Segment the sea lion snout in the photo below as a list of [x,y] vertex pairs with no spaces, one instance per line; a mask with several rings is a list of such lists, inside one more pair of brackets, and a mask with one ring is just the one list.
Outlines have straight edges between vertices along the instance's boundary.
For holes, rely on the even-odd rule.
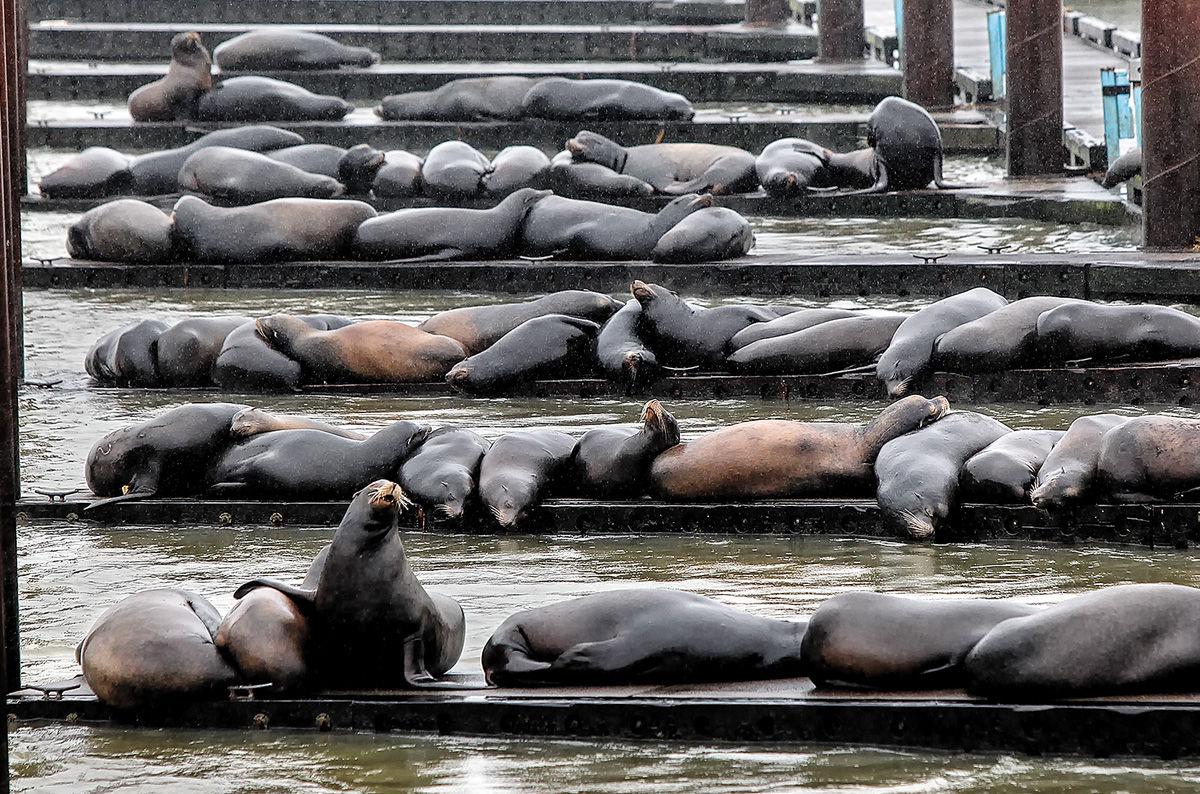
[[406,508],[410,503],[397,483],[387,480],[379,480],[368,486],[369,492],[369,505],[374,510],[390,510],[395,511]]
[[631,285],[630,289],[632,296],[640,302],[644,302],[653,298],[653,292],[648,284],[639,280],[635,280]]
[[698,196],[691,202],[691,206],[697,208],[707,208],[713,206],[713,198],[712,194],[706,193]]
[[928,424],[941,418],[947,414],[950,410],[950,404],[947,398],[943,396],[938,396],[928,401],[929,413],[929,417],[921,425]]

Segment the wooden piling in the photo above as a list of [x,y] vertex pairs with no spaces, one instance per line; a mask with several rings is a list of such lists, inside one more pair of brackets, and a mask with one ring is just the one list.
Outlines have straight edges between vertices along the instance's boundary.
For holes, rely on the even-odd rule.
[[1061,173],[1064,164],[1063,133],[1063,71],[1062,0],[1007,0],[1007,148],[1008,174],[1013,177],[1034,176]]
[[905,98],[931,110],[944,110],[953,107],[954,86],[953,0],[905,0],[903,12],[903,38],[901,50]]
[[819,60],[827,62],[850,62],[862,60],[864,53],[864,7],[863,0],[820,0],[818,7],[818,22]]
[[755,27],[779,27],[785,25],[791,16],[790,7],[787,0],[745,0],[745,25]]

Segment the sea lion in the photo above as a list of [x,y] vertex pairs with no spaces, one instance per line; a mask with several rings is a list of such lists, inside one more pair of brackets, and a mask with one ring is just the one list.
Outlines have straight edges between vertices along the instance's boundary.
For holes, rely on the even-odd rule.
[[524,302],[463,307],[441,312],[423,321],[416,327],[429,333],[445,335],[460,341],[471,355],[489,347],[509,332],[528,320],[549,314],[563,314],[602,323],[610,317],[620,308],[621,304],[609,296],[585,290],[565,290]]
[[1149,502],[1174,499],[1200,486],[1200,461],[1196,454],[1200,437],[1200,421],[1172,416],[1151,415],[1133,418],[1113,428],[1102,437],[1096,471],[1099,491],[1114,502]]
[[380,61],[379,55],[368,48],[344,45],[324,35],[307,31],[272,27],[268,29],[252,30],[221,43],[213,50],[213,57],[222,72],[284,71],[334,69],[344,66],[371,67]]
[[680,195],[689,193],[732,194],[752,191],[758,186],[754,155],[735,147],[695,143],[650,144],[625,148],[600,134],[583,130],[565,144],[575,161],[602,165],[617,173],[635,177],[652,186],[656,192],[671,195]]
[[353,247],[357,256],[364,259],[417,261],[480,260],[505,258],[515,251],[521,224],[531,209],[551,193],[525,187],[508,196],[493,208],[481,210],[445,207],[435,207],[404,209],[366,220],[357,229],[353,238]]
[[338,97],[315,94],[295,84],[262,76],[242,76],[224,79],[211,90],[201,96],[197,104],[196,119],[201,121],[244,122],[285,120],[290,121],[339,121],[353,110],[353,105]]
[[876,163],[876,151],[870,147],[847,153],[831,152],[826,169],[826,177],[832,185],[840,188],[859,189],[871,188],[875,183],[877,178]]
[[422,173],[424,162],[420,157],[403,150],[390,150],[385,153],[385,162],[377,171],[371,185],[371,192],[379,198],[419,196],[423,190]]
[[1101,187],[1112,188],[1126,181],[1142,174],[1143,164],[1143,155],[1141,147],[1135,147],[1122,155],[1109,166],[1101,183]]
[[1038,296],[1018,300],[947,332],[936,340],[932,365],[936,370],[972,374],[982,372],[1001,372],[1022,367],[1035,366],[1041,363],[1038,347],[1037,320],[1045,312],[1068,303],[1085,302],[1067,298]]
[[960,471],[969,459],[1012,430],[992,418],[972,412],[955,411],[926,427],[890,441],[879,450],[874,467],[877,484],[876,498],[886,526],[898,534],[916,540],[929,540],[943,527],[957,506]]
[[223,203],[234,204],[250,204],[280,198],[300,197],[313,198],[332,198],[345,192],[344,186],[334,178],[308,172],[260,153],[225,147],[207,147],[194,153],[186,160],[179,173],[178,184],[181,190],[203,194]]
[[481,462],[491,443],[470,429],[445,426],[430,432],[411,456],[404,460],[399,470],[399,478],[407,494],[425,510],[427,517],[453,521],[462,518],[469,505],[475,502]]
[[[828,307],[814,308],[801,308],[766,306],[767,310],[778,315],[777,319],[753,324],[734,335],[730,341],[730,348],[736,350],[763,339],[778,337],[804,330],[829,321],[856,317],[865,315],[861,310],[841,309]],[[784,308],[790,309],[784,313],[779,312]]]
[[555,479],[569,460],[576,443],[576,438],[559,431],[546,429],[510,432],[494,441],[487,450],[480,465],[478,491],[483,506],[501,528],[509,529],[525,523]]
[[484,176],[491,171],[491,162],[480,152],[462,141],[445,141],[431,148],[422,164],[421,178],[425,193],[433,197],[457,200],[476,197],[482,194]]
[[431,91],[418,91],[386,96],[375,110],[376,115],[388,120],[471,121],[494,119],[516,120],[523,117],[523,99],[538,79],[512,76],[454,79]]
[[155,359],[160,383],[167,386],[182,387],[208,385],[212,383],[212,370],[229,334],[242,325],[252,320],[248,317],[240,316],[193,318],[181,321],[161,333],[155,348]]
[[[296,391],[300,388],[302,376],[301,365],[270,347],[260,335],[254,322],[247,322],[228,335],[212,368],[212,382],[227,391],[253,393],[276,391]],[[316,330],[331,330],[351,324],[350,319],[329,315],[308,315],[299,317]]]
[[316,330],[299,317],[287,315],[273,315],[256,321],[259,334],[272,347],[301,365],[304,381],[312,383],[403,383],[442,380],[453,365],[467,357],[462,344],[448,337],[433,335],[401,322],[386,320],[366,320],[333,330]]
[[1025,617],[1011,619],[998,624],[977,643],[964,661],[968,692],[999,700],[1052,700],[1090,696],[1193,691],[1200,668],[1200,589],[1170,584],[1133,584],[1105,588],[1072,598]]
[[283,261],[333,260],[346,257],[359,225],[377,214],[371,205],[359,201],[301,198],[282,198],[243,207],[228,208],[216,207],[194,196],[184,196],[176,202],[173,212],[176,239],[193,261],[225,263],[255,263]]
[[786,198],[802,195],[812,188],[829,188],[833,184],[826,170],[833,152],[809,141],[798,138],[784,138],[767,145],[756,159],[755,168],[758,181],[769,195]]
[[515,328],[490,347],[454,365],[445,378],[457,390],[470,393],[490,393],[541,378],[557,378],[570,377],[592,372],[595,366],[595,339],[599,332],[599,325],[589,320],[558,314],[550,314],[529,320]]
[[935,302],[923,308],[907,319],[898,327],[891,343],[880,357],[876,369],[877,376],[884,384],[890,397],[904,396],[915,380],[925,375],[930,366],[937,339],[945,333],[1006,306],[1008,302],[1004,297],[986,288],[980,287]]
[[846,368],[872,365],[890,344],[896,331],[911,315],[889,312],[860,312],[858,316],[832,320],[781,336],[765,338],[739,348],[727,358],[728,368],[741,373],[793,375],[806,374],[829,374]]
[[689,215],[664,234],[656,244],[650,258],[657,263],[696,263],[720,261],[746,256],[755,244],[755,239],[748,221],[735,211],[722,207],[708,207]]
[[634,81],[603,79],[571,79],[560,77],[541,79],[526,92],[523,102],[524,117],[560,120],[598,120],[605,121],[651,119],[690,121],[694,115],[694,109],[686,97]]
[[682,684],[700,682],[758,680],[803,675],[800,648],[807,622],[760,617],[696,594],[673,590],[644,588],[608,591],[520,612],[508,618],[493,634],[481,652],[486,680],[499,686],[578,685],[590,686],[638,683]]
[[386,153],[364,143],[356,145],[344,151],[337,163],[334,176],[345,185],[347,192],[358,194],[369,193],[379,171],[386,163]]
[[246,494],[312,500],[348,498],[364,482],[379,478],[386,473],[394,474],[401,464],[430,432],[427,426],[408,421],[395,421],[361,442],[315,429],[282,430],[252,436],[228,447],[210,466],[206,478],[211,493],[226,495]]
[[117,199],[85,211],[67,230],[67,249],[70,256],[75,259],[143,264],[156,264],[168,261],[173,257],[172,220],[168,215],[153,205],[133,199]]
[[258,407],[244,409],[236,414],[231,421],[230,433],[232,437],[239,440],[266,433],[295,429],[313,429],[354,440],[364,440],[367,436],[356,431],[332,426],[320,421],[304,417],[270,413]]
[[665,288],[655,284],[648,284],[639,280],[632,283],[631,294],[642,306],[639,332],[666,364],[682,367],[696,365],[718,367],[724,362],[730,341],[736,333],[755,323],[776,319],[775,315],[760,307],[744,305],[726,305],[710,308],[701,308],[690,305]]
[[193,495],[202,488],[204,470],[230,443],[230,422],[235,414],[248,406],[229,403],[192,403],[171,409],[151,419],[109,433],[93,445],[85,466],[86,481],[93,493],[103,498],[91,504],[88,509],[111,503],[148,498]]
[[272,160],[294,166],[310,174],[316,174],[328,177],[344,182],[339,176],[339,165],[348,151],[342,147],[326,144],[302,144],[264,152]]
[[617,199],[631,197],[648,197],[654,195],[654,187],[637,177],[617,173],[610,168],[599,164],[576,161],[568,150],[555,155],[550,161],[549,180],[550,186],[556,194],[569,197],[591,199]]
[[680,433],[677,421],[658,400],[650,400],[644,407],[640,417],[641,427],[600,427],[586,432],[575,445],[570,462],[570,475],[563,480],[569,483],[572,491],[583,497],[599,499],[609,498],[630,499],[639,497],[649,492],[650,466],[660,454],[680,443]]
[[226,697],[226,688],[237,682],[237,674],[214,645],[213,635],[221,622],[221,616],[205,598],[187,591],[172,588],[147,590],[127,597],[103,613],[77,648],[76,656],[88,685],[102,702],[114,708],[125,710],[176,708],[192,701]]
[[211,57],[197,32],[185,32],[174,35],[171,42],[171,59],[167,73],[163,78],[142,86],[130,94],[127,105],[130,115],[135,122],[188,120],[194,117],[200,97],[213,88]]
[[962,500],[989,503],[1027,503],[1039,470],[1055,445],[1064,435],[1064,431],[1048,430],[1021,430],[1004,435],[969,459],[964,466],[960,478]]
[[948,402],[941,397],[930,400],[914,395],[888,406],[868,424],[795,422],[783,420],[758,420],[731,425],[666,450],[655,459],[650,472],[653,491],[666,500],[745,500],[779,498],[859,496],[869,492],[873,482],[872,466],[887,444],[905,434],[939,421],[948,409]]
[[982,637],[1003,620],[1035,614],[1035,608],[1016,603],[990,600],[929,600],[866,592],[841,593],[823,602],[812,615],[801,648],[801,660],[817,687],[861,687],[892,690],[952,688],[963,684],[963,660]]
[[618,206],[551,195],[534,205],[523,223],[520,233],[520,251],[527,256],[552,256],[559,259],[612,261],[649,260],[660,238],[690,215],[711,205],[712,197],[689,194],[674,199],[655,214]]
[[323,688],[386,688],[401,685],[425,687],[452,668],[461,655],[465,632],[465,617],[460,605],[448,596],[424,590],[409,564],[397,527],[398,513],[411,504],[396,483],[380,479],[357,493],[335,533],[316,588],[296,587],[272,580],[256,579],[234,591],[237,598],[258,587],[274,587],[294,599],[313,620],[310,663],[313,673],[309,679]]
[[548,187],[550,162],[549,158],[540,150],[531,146],[510,146],[501,150],[491,162],[489,171],[482,176],[482,193],[488,197],[501,198],[522,188],[529,187],[540,189]]
[[85,371],[102,384],[113,384],[121,386],[156,386],[160,382],[157,364],[156,348],[159,337],[168,328],[167,324],[156,320],[142,320],[125,325],[103,336],[92,345],[85,357]]
[[600,367],[609,377],[623,382],[632,387],[655,380],[659,376],[660,368],[657,358],[638,334],[641,310],[641,305],[636,299],[631,299],[603,325],[597,337],[596,348],[597,361]]
[[942,182],[943,147],[941,134],[937,124],[923,107],[895,96],[885,98],[876,106],[868,120],[867,129],[867,143],[874,151],[874,170],[876,179],[874,185],[861,191],[867,193],[923,189],[933,182],[939,189],[954,187]]
[[159,195],[176,193],[178,189],[178,174],[184,163],[197,150],[212,146],[222,146],[253,151],[268,151],[304,144],[304,138],[298,134],[267,125],[255,125],[213,131],[182,147],[149,153],[132,158],[129,166],[133,181],[133,191],[140,195]]
[[42,196],[52,199],[97,198],[134,192],[134,180],[130,169],[131,158],[127,155],[105,147],[88,147],[40,180],[38,187]]
[[1059,510],[1086,498],[1095,484],[1103,437],[1109,431],[1127,421],[1128,417],[1112,414],[1099,414],[1076,419],[1046,458],[1039,470],[1030,497],[1032,504],[1040,509]]
[[1066,304],[1043,313],[1037,320],[1038,345],[1046,359],[1056,362],[1076,361],[1089,359],[1103,364],[1118,358],[1136,361],[1152,361],[1200,355],[1200,318],[1171,307],[1150,304],[1132,305],[1108,305],[1080,301]]

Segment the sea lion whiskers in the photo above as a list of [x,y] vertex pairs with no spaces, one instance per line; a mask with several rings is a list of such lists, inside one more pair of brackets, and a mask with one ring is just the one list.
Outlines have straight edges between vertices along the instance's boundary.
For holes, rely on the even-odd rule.
[[899,515],[907,530],[910,536],[915,539],[924,539],[933,535],[935,530],[931,516],[927,514],[919,515],[913,510],[906,509],[900,511]]

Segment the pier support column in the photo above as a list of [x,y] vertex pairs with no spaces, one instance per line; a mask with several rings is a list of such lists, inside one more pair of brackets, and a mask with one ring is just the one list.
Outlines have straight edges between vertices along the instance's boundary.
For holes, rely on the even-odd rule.
[[756,27],[780,27],[786,25],[792,15],[788,0],[745,0],[745,25]]
[[819,60],[826,62],[853,62],[862,60],[865,48],[864,33],[864,0],[820,0],[817,7],[818,19]]
[[1007,159],[1009,176],[1031,176],[1061,173],[1064,165],[1063,142],[1063,85],[1062,0],[1007,0]]
[[1152,249],[1193,249],[1200,241],[1200,118],[1200,4],[1195,0],[1142,0],[1142,92],[1144,224],[1144,245]]
[[903,16],[903,40],[901,50],[905,98],[930,110],[946,110],[953,106],[954,91],[953,74],[954,67],[953,0],[905,0]]

